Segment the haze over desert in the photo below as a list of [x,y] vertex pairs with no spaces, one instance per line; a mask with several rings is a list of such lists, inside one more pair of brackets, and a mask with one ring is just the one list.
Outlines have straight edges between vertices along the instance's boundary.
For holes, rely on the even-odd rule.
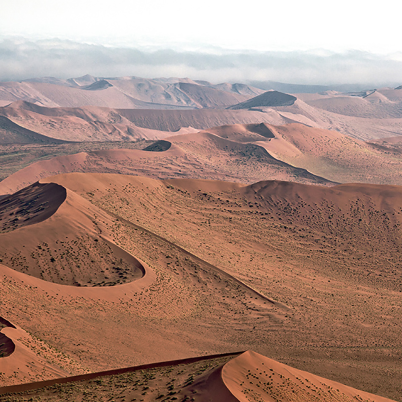
[[325,5],[314,0],[252,3],[161,1],[135,2],[18,0],[3,5],[0,28],[0,401],[289,402],[402,402],[402,54],[397,13],[389,0],[375,6],[342,1]]

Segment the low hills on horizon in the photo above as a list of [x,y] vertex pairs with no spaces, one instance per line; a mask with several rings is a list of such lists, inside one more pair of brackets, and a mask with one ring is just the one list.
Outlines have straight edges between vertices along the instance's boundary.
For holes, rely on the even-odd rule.
[[17,83],[0,83],[0,302],[0,400],[80,400],[87,397],[99,400],[266,401],[400,401],[402,379],[400,341],[402,193],[401,165],[402,161],[402,90],[389,88],[345,93],[327,90],[316,93],[283,93],[272,87],[268,92],[246,84],[216,84],[188,79],[97,78],[89,75],[69,80],[35,79]]

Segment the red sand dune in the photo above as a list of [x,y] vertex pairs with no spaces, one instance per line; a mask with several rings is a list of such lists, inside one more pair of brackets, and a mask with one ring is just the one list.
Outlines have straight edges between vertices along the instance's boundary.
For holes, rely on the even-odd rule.
[[[83,395],[104,400],[119,390],[116,400],[136,400],[140,398],[145,401],[166,400],[175,400],[199,402],[273,402],[277,401],[290,402],[311,402],[316,401],[337,402],[341,401],[392,402],[392,400],[362,391],[283,364],[252,351],[248,351],[240,354],[207,356],[119,369],[15,386],[0,389],[0,396],[3,392],[7,399],[18,393],[25,398],[33,397],[46,398],[51,401],[62,400],[67,389],[71,400],[80,400]],[[214,362],[225,357],[230,360],[214,368]],[[143,376],[143,381],[139,382],[138,375],[139,371]],[[180,378],[169,376],[173,371]],[[105,389],[104,383],[108,384],[109,389]],[[209,363],[213,367],[208,369]]]
[[[60,156],[52,159],[34,163],[3,180],[0,184],[0,194],[11,193],[40,179],[53,175],[71,172],[87,172],[116,173],[140,175],[146,175],[156,178],[189,177],[207,179],[222,179],[249,183],[266,179],[292,180],[308,183],[331,184],[331,182],[319,176],[313,175],[304,169],[296,167],[271,156],[267,150],[274,135],[271,128],[264,124],[251,124],[245,125],[225,126],[198,133],[174,135],[157,144],[144,150],[114,150],[96,151],[66,156]],[[290,148],[289,143],[285,142],[286,146]]]
[[319,377],[307,372],[296,369],[273,360],[252,351],[248,351],[226,363],[222,369],[222,380],[233,397],[228,399],[214,399],[218,400],[246,402],[257,401],[271,402],[278,401],[294,402],[315,401],[362,401],[384,402],[392,400],[346,386],[342,384]]
[[20,99],[46,106],[55,107],[77,107],[90,105],[106,107],[129,108],[150,108],[154,107],[165,108],[173,107],[177,108],[184,107],[190,108],[205,107],[228,106],[245,100],[260,92],[258,89],[249,87],[239,92],[235,86],[218,87],[210,84],[204,85],[188,79],[178,79],[169,81],[146,79],[134,77],[110,78],[100,78],[88,76],[78,78],[65,81],[40,79],[21,82],[9,82],[0,84],[0,101],[14,101]]
[[[57,283],[81,286],[108,286],[142,278],[145,274],[145,269],[139,261],[116,245],[104,231],[103,226],[94,221],[93,216],[104,217],[104,221],[111,220],[106,214],[82,198],[61,186],[53,183],[41,184],[36,183],[12,195],[0,200],[1,216],[0,236],[2,245],[1,258],[3,263],[19,271]],[[25,245],[21,251],[21,244]],[[51,268],[45,266],[50,264]]]
[[233,110],[240,109],[247,109],[263,107],[269,107],[288,106],[293,105],[297,98],[295,96],[280,92],[276,91],[268,91],[266,92],[246,101],[239,103],[228,108]]

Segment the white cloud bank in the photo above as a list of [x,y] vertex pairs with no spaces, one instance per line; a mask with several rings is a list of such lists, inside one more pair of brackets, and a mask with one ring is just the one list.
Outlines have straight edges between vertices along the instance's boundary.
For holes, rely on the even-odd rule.
[[0,41],[0,80],[5,81],[44,77],[71,78],[89,74],[100,77],[137,76],[148,78],[163,77],[188,77],[205,80],[215,83],[221,82],[274,81],[302,84],[318,84],[322,85],[345,84],[366,84],[373,87],[402,84],[402,54],[398,53],[386,56],[357,51],[351,51],[340,53],[321,51],[258,52],[254,51],[186,51],[163,49],[153,51],[123,47],[109,47],[56,39],[52,40],[32,41],[23,38],[3,37]]

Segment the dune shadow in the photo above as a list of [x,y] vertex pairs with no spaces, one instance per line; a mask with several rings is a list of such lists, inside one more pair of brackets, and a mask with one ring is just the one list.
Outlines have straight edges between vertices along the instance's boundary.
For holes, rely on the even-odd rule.
[[150,145],[143,149],[145,151],[158,152],[162,152],[166,151],[171,148],[171,143],[167,141],[164,140],[160,140]]

